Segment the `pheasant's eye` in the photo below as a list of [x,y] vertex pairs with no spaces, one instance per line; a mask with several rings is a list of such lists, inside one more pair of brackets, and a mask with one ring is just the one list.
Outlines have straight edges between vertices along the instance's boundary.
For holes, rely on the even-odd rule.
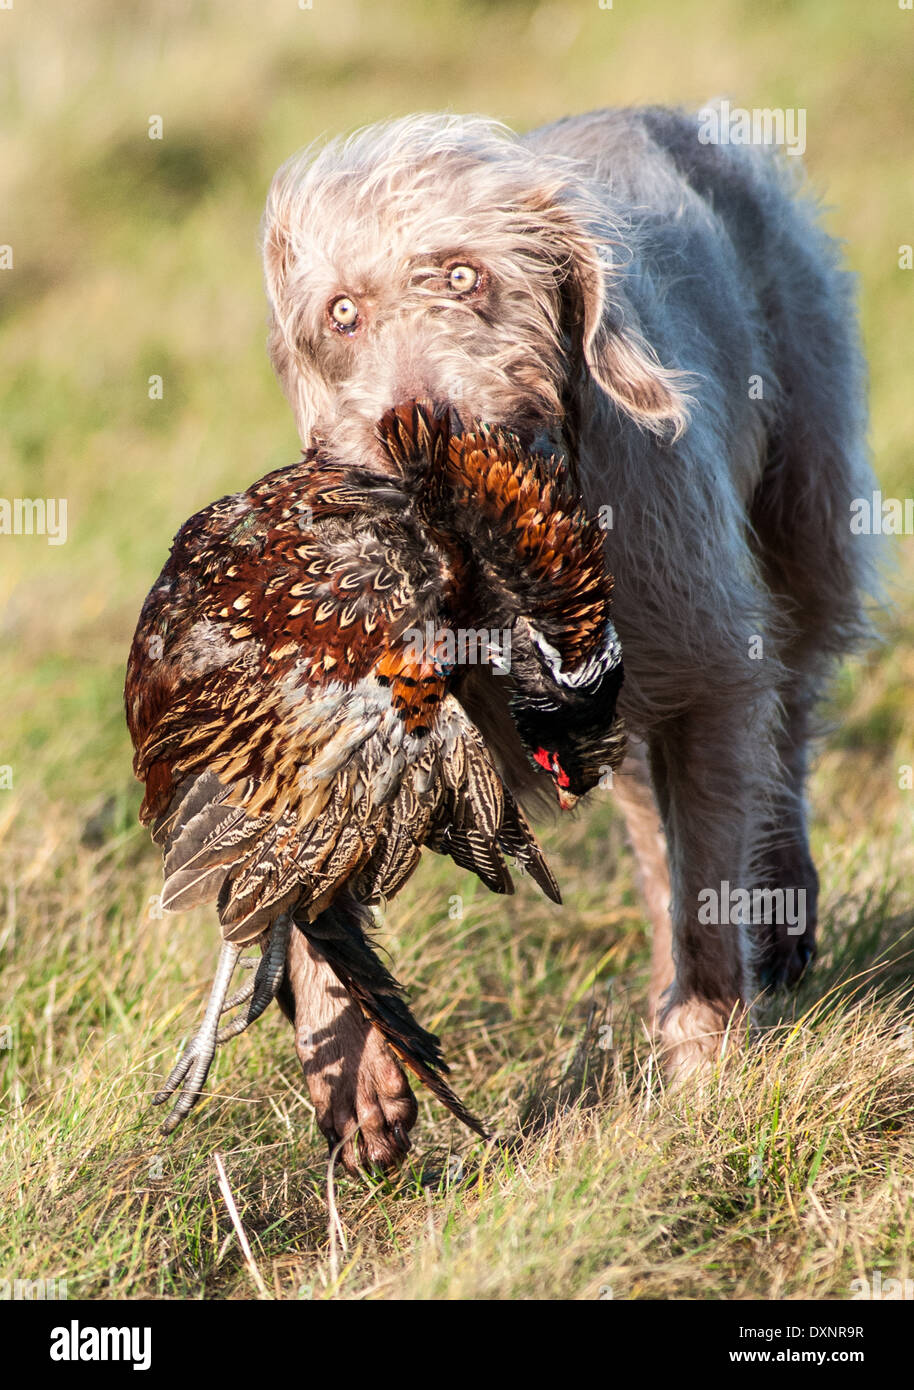
[[557,753],[541,747],[534,752],[534,761],[551,774],[560,788],[567,789],[571,787],[570,778],[560,763]]
[[337,297],[331,301],[328,307],[328,311],[334,326],[340,331],[351,332],[358,325],[359,319],[358,308],[354,300],[344,295]]
[[448,270],[448,285],[451,291],[458,294],[465,294],[477,288],[480,281],[479,271],[473,266],[466,264],[455,264]]
[[534,760],[543,768],[554,776],[557,776],[561,770],[557,755],[547,749],[540,747],[534,752]]

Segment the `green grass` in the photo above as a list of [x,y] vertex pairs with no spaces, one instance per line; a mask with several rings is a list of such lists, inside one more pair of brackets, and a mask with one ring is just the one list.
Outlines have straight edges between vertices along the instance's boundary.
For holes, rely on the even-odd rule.
[[[140,604],[182,519],[211,499],[298,455],[294,426],[267,364],[256,228],[269,178],[279,161],[316,135],[419,108],[482,110],[523,128],[573,109],[644,100],[802,106],[808,110],[808,165],[860,278],[877,469],[885,492],[909,496],[914,480],[910,370],[911,273],[897,269],[897,246],[914,239],[906,108],[910,14],[846,2],[617,5],[546,3],[333,4],[136,6],[93,1],[0,12],[5,42],[0,98],[0,243],[14,245],[14,270],[0,272],[0,473],[3,495],[67,497],[71,536],[58,548],[37,537],[0,537],[0,766],[12,767],[14,788],[0,791],[0,1060],[4,1138],[0,1151],[0,1279],[66,1278],[71,1297],[239,1298],[257,1295],[217,1180],[219,1154],[268,1294],[284,1298],[845,1298],[853,1277],[911,1277],[914,1021],[908,990],[914,941],[914,792],[899,785],[914,756],[913,540],[899,543],[893,591],[900,602],[878,651],[842,671],[830,708],[832,727],[813,778],[814,848],[823,878],[822,959],[797,997],[764,1004],[760,1037],[697,1090],[664,1091],[642,1028],[650,941],[620,821],[609,798],[542,835],[567,899],[558,912],[522,884],[517,899],[499,901],[445,863],[430,859],[389,911],[385,939],[423,1023],[443,1032],[458,1089],[500,1137],[488,1148],[471,1140],[423,1095],[412,1165],[380,1184],[336,1178],[339,1228],[330,1221],[325,1154],[284,1022],[274,1010],[217,1061],[206,1101],[169,1142],[158,1139],[148,1100],[201,1006],[217,943],[210,915],[158,918],[159,858],[141,829],[121,703],[124,660]],[[150,115],[163,116],[165,140],[145,138]],[[151,375],[164,377],[162,401],[147,396]],[[463,895],[462,919],[447,915],[453,893]]]

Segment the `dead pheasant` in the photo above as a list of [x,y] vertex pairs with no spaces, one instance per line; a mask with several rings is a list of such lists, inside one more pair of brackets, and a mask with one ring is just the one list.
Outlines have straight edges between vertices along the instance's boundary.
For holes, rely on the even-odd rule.
[[[505,857],[512,859],[556,902],[559,892],[515,797],[459,697],[466,672],[443,654],[438,634],[475,626],[481,613],[511,633],[511,712],[532,756],[569,798],[595,783],[595,769],[622,758],[622,736],[613,711],[622,674],[599,535],[576,501],[570,479],[555,461],[523,455],[513,438],[485,430],[455,433],[455,424],[412,406],[387,415],[378,428],[390,465],[385,472],[341,464],[316,452],[201,511],[180,529],[163,572],[145,602],[129,658],[125,696],[137,776],[146,783],[141,816],[166,856],[162,907],[175,912],[216,898],[224,943],[203,1022],[155,1100],[179,1093],[163,1129],[171,1131],[198,1100],[217,1045],[244,1030],[274,998],[283,978],[290,933],[302,930],[394,1052],[467,1126],[485,1133],[448,1085],[440,1043],[414,1021],[399,986],[377,957],[366,934],[367,905],[392,897],[413,871],[424,846],[450,856],[497,892],[513,891]],[[264,952],[254,981],[235,994],[228,993],[241,948],[257,939]],[[600,710],[601,734],[576,735],[586,708]],[[220,1030],[221,1015],[239,1005],[247,1006]],[[415,633],[435,634],[417,646]]]

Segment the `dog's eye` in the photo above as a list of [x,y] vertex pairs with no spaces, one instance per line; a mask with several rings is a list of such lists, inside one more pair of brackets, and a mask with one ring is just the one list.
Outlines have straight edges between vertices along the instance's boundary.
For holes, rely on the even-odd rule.
[[448,285],[451,291],[460,294],[465,294],[477,288],[480,278],[478,270],[473,266],[466,264],[458,264],[451,267],[448,272]]
[[330,317],[335,327],[342,331],[352,331],[358,323],[359,317],[358,308],[355,302],[348,296],[343,295],[337,297],[330,302],[328,309]]

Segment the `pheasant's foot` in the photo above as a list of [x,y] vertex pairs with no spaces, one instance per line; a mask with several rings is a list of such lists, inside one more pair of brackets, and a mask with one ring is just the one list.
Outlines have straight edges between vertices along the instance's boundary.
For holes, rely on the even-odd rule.
[[[161,1104],[180,1087],[177,1101],[160,1129],[163,1134],[170,1134],[199,1100],[217,1047],[246,1030],[264,1011],[275,996],[283,977],[291,924],[289,917],[283,914],[274,924],[253,980],[248,982],[233,995],[228,996],[228,989],[242,948],[230,943],[223,944],[215,978],[201,1027],[191,1040],[160,1091],[154,1097],[153,1104]],[[228,1009],[247,1002],[248,1008],[220,1029],[218,1020]]]
[[[287,951],[292,927],[291,917],[283,913],[274,923],[253,982],[238,991],[238,1003],[250,1000],[247,1011],[240,1014],[219,1030],[216,1041],[218,1046],[243,1032],[260,1016],[275,997],[284,977]],[[223,1012],[230,1006],[226,1003]]]
[[153,1099],[153,1105],[161,1105],[180,1087],[176,1102],[159,1131],[166,1135],[172,1132],[198,1101],[216,1050],[219,1022],[236,964],[242,948],[231,943],[224,943],[221,949],[216,973],[201,1026],[185,1049],[163,1086]]
[[[221,1013],[225,1013],[247,1001],[254,992],[256,980],[253,976],[248,982],[225,1000],[222,1006]],[[237,963],[237,969],[248,970],[256,969],[261,964],[261,958],[242,958]]]

